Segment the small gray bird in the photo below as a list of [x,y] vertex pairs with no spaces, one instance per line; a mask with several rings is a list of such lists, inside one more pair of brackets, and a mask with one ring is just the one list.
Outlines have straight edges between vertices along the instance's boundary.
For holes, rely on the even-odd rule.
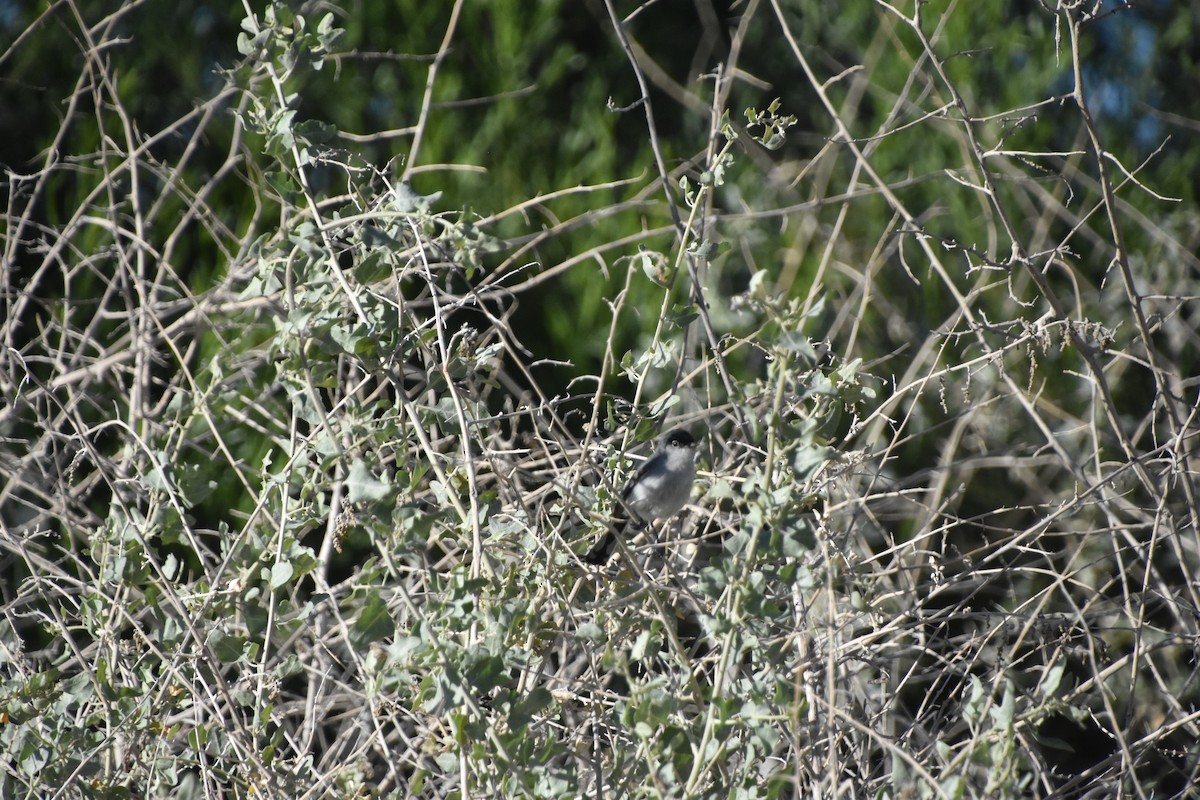
[[695,460],[697,444],[692,435],[684,429],[675,429],[663,436],[654,455],[644,463],[624,491],[617,512],[621,517],[582,558],[587,563],[597,565],[606,563],[615,549],[618,535],[622,535],[627,525],[632,522],[639,528],[654,520],[668,518],[678,513],[689,499],[695,476]]

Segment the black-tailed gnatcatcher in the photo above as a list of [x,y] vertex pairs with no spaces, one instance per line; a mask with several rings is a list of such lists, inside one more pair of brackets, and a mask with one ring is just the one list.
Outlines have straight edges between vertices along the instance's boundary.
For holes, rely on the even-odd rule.
[[630,521],[640,528],[653,520],[668,518],[678,513],[689,500],[694,480],[697,443],[689,432],[683,429],[674,429],[663,437],[654,455],[644,463],[625,489],[616,513],[621,517],[582,558],[586,563],[598,565],[606,563],[615,549],[618,535],[622,535]]

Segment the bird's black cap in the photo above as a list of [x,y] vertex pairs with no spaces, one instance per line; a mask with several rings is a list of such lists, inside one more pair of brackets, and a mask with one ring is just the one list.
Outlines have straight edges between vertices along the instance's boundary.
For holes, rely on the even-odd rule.
[[677,447],[693,447],[696,443],[694,437],[685,429],[679,428],[671,431],[664,436],[664,441],[667,445]]

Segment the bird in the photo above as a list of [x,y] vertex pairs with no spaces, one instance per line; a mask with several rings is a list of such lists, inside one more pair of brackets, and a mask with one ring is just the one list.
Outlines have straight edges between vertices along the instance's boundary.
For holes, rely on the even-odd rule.
[[603,565],[610,559],[616,547],[617,537],[622,535],[631,521],[639,528],[652,521],[672,517],[682,509],[690,497],[695,475],[696,440],[687,430],[679,428],[670,431],[662,437],[654,455],[644,463],[622,493],[618,519],[583,557],[583,562],[594,565]]

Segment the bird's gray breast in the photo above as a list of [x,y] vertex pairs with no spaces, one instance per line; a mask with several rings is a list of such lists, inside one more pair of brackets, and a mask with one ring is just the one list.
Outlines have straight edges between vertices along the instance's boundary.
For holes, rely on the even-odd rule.
[[668,517],[678,512],[689,499],[695,470],[690,463],[684,468],[672,471],[667,469],[666,458],[659,463],[650,463],[634,483],[624,502],[641,520],[646,521]]

